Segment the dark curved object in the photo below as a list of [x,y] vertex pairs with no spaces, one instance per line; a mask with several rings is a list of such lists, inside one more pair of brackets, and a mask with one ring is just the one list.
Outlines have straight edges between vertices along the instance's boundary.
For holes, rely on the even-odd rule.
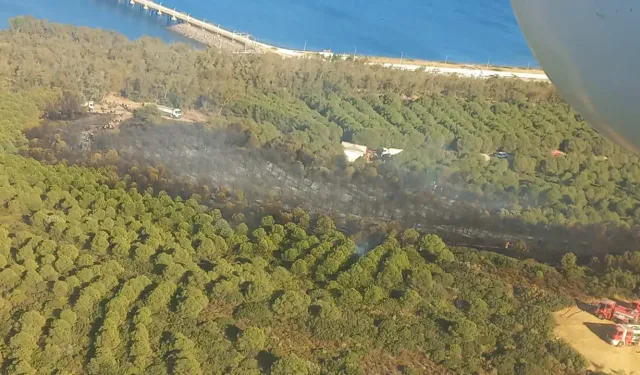
[[511,0],[516,17],[534,55],[566,101],[576,109],[593,127],[610,140],[635,153],[640,155],[640,3],[636,0]]

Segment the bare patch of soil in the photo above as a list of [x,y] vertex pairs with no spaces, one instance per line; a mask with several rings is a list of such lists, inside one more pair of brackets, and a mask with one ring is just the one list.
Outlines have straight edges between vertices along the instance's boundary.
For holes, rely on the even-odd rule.
[[555,334],[571,345],[576,350],[582,354],[589,363],[592,369],[613,374],[640,374],[638,370],[638,364],[640,360],[640,347],[636,346],[624,347],[616,347],[606,342],[606,335],[614,327],[615,323],[605,320],[601,320],[594,316],[587,304],[580,306],[576,306],[554,313],[554,318],[557,324]]

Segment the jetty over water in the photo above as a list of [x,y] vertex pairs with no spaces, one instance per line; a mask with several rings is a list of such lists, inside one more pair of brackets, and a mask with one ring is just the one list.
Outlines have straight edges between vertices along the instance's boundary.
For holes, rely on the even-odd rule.
[[[154,12],[159,17],[167,16],[172,21],[182,23],[212,34],[244,47],[245,51],[249,51],[261,53],[272,52],[284,57],[299,57],[338,58],[344,60],[350,58],[356,59],[355,54],[336,54],[329,51],[315,52],[304,50],[304,51],[282,48],[259,42],[251,38],[248,34],[232,32],[212,23],[193,17],[189,14],[162,5],[150,0],[118,0],[119,3],[127,2],[133,7],[139,6],[143,10]],[[402,62],[376,62],[367,64],[402,70],[417,71],[425,71],[437,74],[451,74],[481,78],[499,77],[506,78],[516,77],[522,79],[548,81],[548,77],[542,72],[515,71],[500,69],[484,69],[480,67],[459,66],[459,65],[444,66],[426,62],[422,64],[409,64]]]
[[134,6],[137,4],[143,7],[143,9],[156,11],[159,16],[165,15],[176,21],[178,20],[201,28],[213,33],[220,35],[232,41],[248,46],[258,46],[262,44],[255,41],[244,35],[234,33],[202,20],[192,17],[188,14],[164,6],[148,0],[130,0],[130,4]]
[[249,49],[257,50],[265,52],[270,51],[286,55],[296,56],[303,54],[296,51],[279,48],[256,41],[250,38],[249,34],[232,32],[222,28],[205,20],[201,20],[183,12],[170,8],[149,0],[129,0],[129,3],[133,6],[139,5],[143,9],[153,11],[159,16],[168,16],[172,21],[176,21],[188,24],[222,37],[239,44]]

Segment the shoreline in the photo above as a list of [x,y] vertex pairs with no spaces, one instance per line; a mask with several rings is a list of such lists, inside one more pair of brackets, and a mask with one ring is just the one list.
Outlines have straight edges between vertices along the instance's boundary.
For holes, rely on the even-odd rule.
[[[473,64],[442,62],[413,59],[406,59],[376,56],[356,56],[354,58],[362,60],[368,65],[407,71],[423,71],[438,74],[459,75],[468,77],[485,78],[518,78],[526,80],[550,81],[542,69]],[[338,58],[345,59],[352,58],[353,54],[340,54],[327,51],[302,51],[283,48],[259,42],[241,34],[234,34],[234,38],[230,39],[220,34],[201,28],[189,23],[180,23],[168,27],[168,30],[212,48],[216,48],[234,53],[274,53],[285,58]]]
[[236,53],[244,50],[245,45],[228,39],[221,36],[221,35],[209,32],[199,29],[195,26],[184,23],[181,23],[173,25],[167,27],[168,30],[189,39],[193,40],[206,46]]
[[410,58],[401,58],[378,56],[368,56],[367,58],[370,62],[380,64],[404,64],[422,66],[426,66],[446,68],[460,68],[464,67],[478,69],[483,69],[497,71],[506,71],[516,73],[544,74],[544,71],[540,68],[530,68],[514,66],[509,66],[473,63],[453,62],[446,62],[425,60]]

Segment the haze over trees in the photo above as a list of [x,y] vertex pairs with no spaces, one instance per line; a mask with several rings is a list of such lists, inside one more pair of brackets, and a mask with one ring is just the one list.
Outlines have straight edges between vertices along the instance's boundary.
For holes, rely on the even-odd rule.
[[[362,255],[354,238],[337,229],[333,219],[297,208],[272,215],[227,215],[206,205],[207,199],[197,194],[181,197],[142,187],[107,163],[98,168],[70,165],[56,158],[56,148],[72,147],[59,139],[41,157],[46,163],[24,156],[34,149],[23,133],[44,121],[63,125],[82,111],[80,103],[115,91],[134,99],[196,108],[212,113],[210,127],[242,135],[236,141],[240,146],[278,149],[307,169],[391,179],[404,188],[420,188],[436,179],[439,184],[462,185],[480,198],[491,195],[512,201],[529,220],[561,224],[610,222],[635,226],[637,159],[597,136],[562,103],[548,85],[510,80],[481,81],[366,67],[358,63],[285,60],[271,56],[230,56],[147,39],[131,42],[116,34],[19,18],[11,21],[11,29],[0,33],[0,296],[0,371],[9,374],[56,373],[73,374],[416,374],[587,374],[587,363],[567,344],[554,338],[552,312],[572,304],[573,298],[606,294],[637,295],[640,270],[639,253],[602,256],[587,263],[568,252],[558,264],[549,265],[466,248],[450,247],[436,235],[378,225],[371,228],[378,241]],[[339,155],[341,138],[377,146],[406,147],[406,152],[392,162],[346,165]],[[485,165],[479,154],[502,148],[515,154],[514,161],[494,160]],[[569,153],[565,158],[551,158],[546,151],[558,147]]]
[[[553,88],[545,83],[498,79],[476,80],[364,66],[361,62],[339,61],[329,64],[317,60],[285,59],[275,56],[225,55],[212,49],[197,50],[181,44],[167,45],[158,40],[146,38],[133,42],[113,33],[48,23],[27,18],[11,20],[11,29],[0,36],[5,42],[0,60],[0,73],[5,79],[3,86],[21,90],[53,89],[61,108],[46,113],[49,118],[64,118],[78,110],[77,103],[83,100],[100,99],[108,92],[117,92],[128,98],[203,110],[213,114],[210,126],[236,133],[239,145],[282,150],[306,169],[326,169],[344,175],[390,180],[406,190],[432,189],[434,183],[463,191],[488,208],[503,207],[505,215],[519,216],[528,223],[547,225],[589,225],[605,223],[631,228],[636,226],[640,217],[639,191],[640,169],[638,159],[599,136],[557,97]],[[406,151],[386,163],[348,165],[341,156],[340,140],[364,143],[371,148],[386,147],[402,148]],[[483,159],[498,150],[514,153],[512,160]],[[566,156],[552,157],[555,148],[567,152]]]

